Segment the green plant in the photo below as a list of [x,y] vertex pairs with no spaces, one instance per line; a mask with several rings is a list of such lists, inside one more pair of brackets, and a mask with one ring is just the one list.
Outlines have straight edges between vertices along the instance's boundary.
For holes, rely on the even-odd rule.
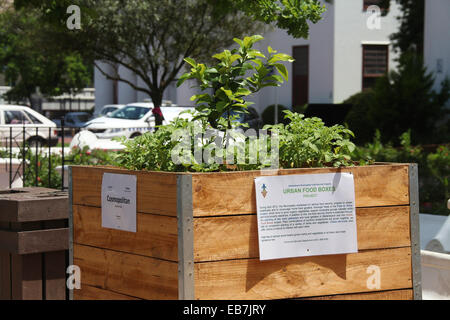
[[356,148],[352,154],[352,158],[359,161],[362,164],[371,164],[375,162],[417,163],[419,171],[420,205],[420,212],[427,213],[448,215],[448,210],[445,206],[445,202],[450,196],[449,182],[450,180],[450,159],[448,153],[450,147],[443,145],[438,147],[434,150],[427,149],[421,146],[413,146],[411,143],[410,131],[403,133],[399,138],[400,146],[396,147],[391,143],[383,143],[381,137],[380,131],[377,130],[372,142]]
[[61,157],[52,154],[50,156],[42,153],[34,154],[29,149],[26,153],[25,177],[24,182],[24,187],[33,186],[51,188],[57,189],[61,188],[61,178],[60,174],[56,171],[56,167],[61,165]]
[[[262,116],[263,124],[266,125],[271,125],[275,124],[275,105],[270,105],[263,111]],[[282,105],[278,105],[278,123],[282,123],[287,124],[288,120],[284,115],[285,115],[284,111],[289,109]]]
[[439,146],[434,154],[433,152],[427,156],[427,160],[428,168],[433,176],[438,180],[444,189],[443,193],[446,199],[450,199],[450,188],[449,184],[450,178],[450,155],[449,157],[450,148],[447,146]]
[[76,165],[114,165],[116,162],[117,153],[108,150],[96,149],[90,150],[88,146],[83,147],[85,148],[73,147],[68,157],[69,162]]
[[[197,172],[203,172],[260,169],[263,165],[255,163],[251,164],[249,160],[249,140],[242,145],[237,143],[236,148],[227,149],[225,154],[217,152],[216,146],[217,136],[223,141],[227,138],[222,138],[216,129],[211,131],[209,136],[208,133],[209,124],[207,120],[203,118],[195,121],[190,121],[186,119],[178,118],[169,124],[160,127],[160,129],[154,133],[147,133],[134,139],[128,139],[122,138],[121,141],[126,147],[125,152],[119,153],[116,160],[119,166],[123,167],[130,170],[144,170],[161,171],[182,172],[186,171]],[[238,163],[238,154],[243,154],[245,158],[244,163]],[[244,136],[238,132],[233,132],[235,138],[241,138]],[[204,154],[207,152],[211,155],[210,160],[204,159]],[[174,160],[174,156],[180,156],[181,162],[179,163]],[[232,126],[235,128],[238,124],[232,120]],[[219,156],[223,161],[213,161]]]
[[363,144],[371,141],[375,133],[376,129],[368,117],[368,113],[374,100],[374,95],[372,90],[368,90],[363,92],[358,93],[350,97],[342,103],[351,105],[351,108],[348,113],[345,119],[345,122],[352,131],[359,133],[355,139],[355,143],[359,144]]
[[166,171],[184,171],[183,165],[177,165],[172,161],[171,154],[172,149],[176,147],[179,142],[172,139],[172,136],[177,129],[187,129],[194,124],[185,119],[178,118],[169,124],[161,126],[155,133],[146,133],[133,139],[121,138],[121,143],[125,145],[126,149],[117,156],[117,161],[118,165],[130,170],[143,170]]
[[0,158],[9,158],[10,156],[10,155],[9,151],[8,151],[4,149],[0,149]]
[[318,118],[304,118],[304,115],[285,110],[286,118],[291,121],[286,125],[282,124],[265,126],[265,128],[278,132],[280,139],[280,165],[285,168],[315,167],[332,166],[352,166],[351,153],[355,150],[355,145],[348,139],[355,134],[340,124],[330,127],[325,126],[322,120]]
[[309,105],[307,104],[303,104],[305,105],[296,105],[292,107],[292,110],[297,113],[304,114],[306,113],[306,109],[307,110]]
[[398,138],[402,133],[411,130],[411,141],[415,144],[438,143],[445,143],[450,131],[447,125],[438,129],[438,125],[450,112],[445,106],[450,97],[450,84],[448,80],[443,81],[442,86],[438,92],[434,91],[434,79],[432,74],[424,67],[422,59],[412,54],[404,53],[399,61],[398,70],[378,79],[373,89],[367,92],[359,94],[350,98],[345,102],[353,104],[352,110],[346,118],[350,129],[358,133],[358,143],[368,143],[377,128],[383,133],[382,139],[383,143],[392,142],[397,146],[401,144]]
[[411,163],[419,161],[423,163],[423,149],[419,146],[412,146],[411,141],[411,135],[410,131],[405,132],[399,137],[400,147],[394,147],[393,143],[389,142],[385,144],[383,143],[380,131],[376,130],[372,143],[368,143],[363,147],[356,148],[352,154],[352,157],[363,163],[384,162],[392,162]]
[[[203,93],[195,95],[190,99],[197,104],[196,110],[199,112],[194,119],[206,118],[213,128],[221,130],[232,129],[232,113],[245,113],[248,106],[253,103],[244,100],[252,94],[267,86],[276,86],[288,79],[288,72],[286,66],[280,62],[292,62],[293,58],[286,54],[279,53],[268,46],[268,57],[258,50],[252,48],[254,44],[264,38],[260,34],[249,37],[245,37],[243,40],[235,38],[234,41],[239,45],[239,49],[226,50],[212,57],[219,61],[216,65],[209,67],[190,58],[183,59],[192,66],[191,71],[181,76],[177,84],[179,86],[188,79],[196,79],[199,87]],[[273,70],[277,70],[280,75],[271,74]],[[225,122],[221,121],[225,115]]]

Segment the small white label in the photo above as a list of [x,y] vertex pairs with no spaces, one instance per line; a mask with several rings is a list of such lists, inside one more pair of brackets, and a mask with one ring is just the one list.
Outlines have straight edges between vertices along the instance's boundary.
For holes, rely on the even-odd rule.
[[136,184],[137,180],[136,176],[131,175],[104,173],[102,183],[102,227],[132,232],[136,232]]

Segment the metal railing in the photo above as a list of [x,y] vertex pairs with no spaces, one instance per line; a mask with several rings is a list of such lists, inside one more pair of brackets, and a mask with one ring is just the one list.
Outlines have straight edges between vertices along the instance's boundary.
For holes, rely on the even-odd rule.
[[[12,188],[15,181],[21,179],[24,186],[35,186],[44,185],[51,188],[59,187],[64,191],[65,177],[65,165],[73,162],[71,158],[66,155],[67,147],[65,147],[66,137],[66,133],[70,131],[72,135],[78,132],[80,128],[66,127],[63,120],[60,127],[50,127],[23,125],[9,126],[0,126],[0,156],[3,160],[9,180],[9,188]],[[56,169],[60,167],[60,182],[55,178],[58,174]]]

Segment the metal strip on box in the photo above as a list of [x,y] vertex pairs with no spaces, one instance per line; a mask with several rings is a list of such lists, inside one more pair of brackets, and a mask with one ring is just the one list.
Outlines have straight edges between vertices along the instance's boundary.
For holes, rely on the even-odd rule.
[[181,300],[194,300],[194,269],[193,226],[193,211],[192,188],[192,176],[188,174],[177,175],[177,210],[178,232],[178,298]]
[[[69,166],[68,176],[69,182],[68,180],[69,186],[69,214],[68,218],[69,236],[69,251],[68,264],[69,266],[73,265],[73,190],[72,181],[73,183],[72,176],[72,168],[73,167]],[[73,288],[72,290],[68,288],[68,294],[69,300],[73,300]]]
[[419,199],[418,176],[418,164],[409,164],[409,181],[410,215],[410,232],[411,244],[412,266],[412,276],[414,299],[417,300],[421,300],[422,298],[421,267],[420,248],[420,241],[419,218]]

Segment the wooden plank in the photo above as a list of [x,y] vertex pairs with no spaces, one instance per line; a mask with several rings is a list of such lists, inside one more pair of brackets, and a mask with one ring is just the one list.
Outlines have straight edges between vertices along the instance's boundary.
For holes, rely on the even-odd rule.
[[19,245],[18,234],[17,232],[6,231],[4,230],[0,230],[0,251],[4,252],[13,253],[17,253]]
[[58,190],[43,188],[21,188],[15,190],[11,193],[0,194],[0,206],[2,209],[1,221],[22,222],[39,221],[63,219],[68,219],[68,193]]
[[72,170],[73,204],[90,206],[101,207],[101,188],[103,173],[129,174],[137,176],[137,194],[142,195],[137,197],[137,212],[150,213],[174,216],[177,214],[176,207],[176,191],[177,185],[175,173],[158,172],[133,171],[100,167],[80,167],[74,166]]
[[45,300],[66,300],[66,262],[65,251],[57,251],[55,252],[47,252],[43,254],[44,259],[45,271]]
[[102,228],[101,223],[101,209],[96,207],[88,207],[75,205],[73,208],[74,231],[73,232],[74,242],[80,244],[126,252],[173,261],[178,261],[177,223],[177,219],[173,217],[139,213],[137,215],[137,232],[135,233],[112,229]]
[[303,298],[300,300],[413,300],[413,289],[405,289],[403,290],[396,290],[375,292],[363,293],[338,295],[326,296]]
[[383,290],[404,289],[412,287],[411,272],[411,248],[403,248],[376,250],[371,250],[354,254],[342,255],[332,255],[263,261],[256,259],[246,259],[199,263],[195,263],[195,299],[277,299],[316,296],[375,291],[367,289],[367,282],[372,273],[367,273],[369,265],[379,266],[381,278],[379,291]]
[[51,229],[32,231],[19,232],[19,254],[25,254],[66,250],[69,248],[69,228],[60,228],[58,229]]
[[10,254],[5,252],[0,252],[0,300],[10,300],[11,298],[11,279],[10,275],[11,269],[10,263],[11,263],[10,259]]
[[42,300],[43,296],[42,287],[42,255],[38,254],[18,255],[12,254],[12,262],[11,267],[13,271],[12,274],[12,288],[11,292],[12,300]]
[[[248,171],[246,172],[230,172],[193,175],[193,203],[194,217],[204,216],[225,215],[256,213],[256,198],[254,186],[254,179],[262,175],[262,171]],[[375,165],[369,166],[338,168],[315,168],[280,170],[276,171],[271,175],[329,173],[334,172],[352,172],[355,180],[356,207],[409,205],[409,188],[408,165]]]
[[74,290],[74,300],[138,300],[140,299],[129,296],[98,288],[86,285],[84,285],[78,290]]
[[[257,220],[256,215],[241,215],[237,216],[209,217],[194,218],[194,257],[196,262],[232,259],[251,258],[259,258],[258,234],[257,229]],[[358,250],[390,248],[410,246],[409,217],[409,207],[403,206],[398,207],[385,207],[357,208],[356,213]]]
[[75,244],[74,247],[74,264],[79,266],[81,270],[81,286],[88,285],[115,292],[140,298],[153,300],[166,299],[178,299],[178,263],[142,256]]
[[29,231],[14,232],[10,231],[0,231],[0,250],[7,251],[16,254],[28,254],[62,250],[67,250],[69,245],[68,242],[69,236],[69,232],[68,228],[61,228],[59,229],[53,229]]

